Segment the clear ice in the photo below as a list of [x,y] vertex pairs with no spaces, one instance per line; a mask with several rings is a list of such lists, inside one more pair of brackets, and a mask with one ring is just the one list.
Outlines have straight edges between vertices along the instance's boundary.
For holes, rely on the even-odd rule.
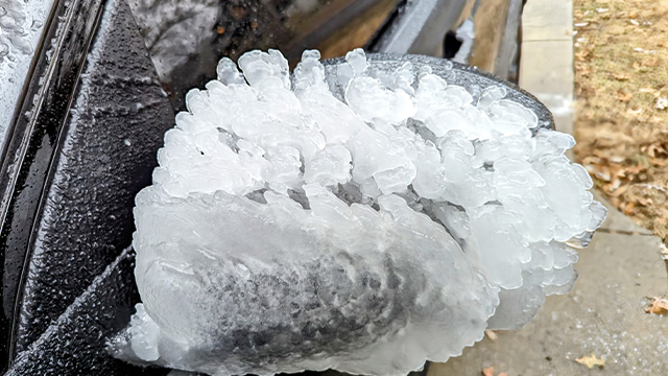
[[318,51],[306,51],[291,77],[286,59],[277,50],[249,52],[239,59],[239,68],[229,59],[220,60],[217,79],[187,94],[188,111],[176,115],[176,126],[166,133],[151,185],[136,197],[134,247],[137,253],[136,278],[142,300],[128,328],[112,340],[111,347],[118,358],[220,376],[334,369],[355,374],[402,375],[421,368],[426,360],[444,362],[482,338],[485,329],[514,329],[528,323],[548,295],[568,293],[574,282],[577,254],[569,245],[584,246],[605,217],[605,208],[591,197],[592,180],[581,166],[571,163],[563,153],[575,144],[571,136],[540,128],[534,112],[507,98],[505,87],[484,88],[476,102],[465,88],[447,84],[441,77],[407,63],[394,72],[378,72],[360,49],[349,52],[336,73],[336,84],[344,88],[344,102],[331,93]]
[[44,21],[47,17],[51,8],[53,0],[32,1],[20,0],[0,0],[0,89],[2,93],[0,97],[0,149],[2,149],[6,132],[14,115],[29,69],[32,58],[44,27]]

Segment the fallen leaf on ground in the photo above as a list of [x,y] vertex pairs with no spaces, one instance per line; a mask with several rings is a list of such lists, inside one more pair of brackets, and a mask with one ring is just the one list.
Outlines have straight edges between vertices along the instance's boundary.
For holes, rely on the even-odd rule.
[[656,158],[649,158],[650,163],[651,163],[660,167],[665,167],[668,162],[665,160],[660,159]]
[[627,185],[623,186],[621,186],[615,189],[611,192],[611,196],[616,197],[618,197],[628,190],[629,186]]
[[592,53],[592,50],[590,49],[583,49],[575,54],[576,61],[577,60],[584,60],[590,57]]
[[618,91],[618,100],[622,102],[628,102],[633,98],[633,94],[631,93],[626,93],[622,91]]
[[668,155],[668,151],[661,146],[661,145],[656,144],[652,144],[647,147],[647,154],[651,157],[656,157],[661,154]]
[[650,305],[644,309],[646,313],[661,315],[665,315],[668,314],[668,300],[661,298],[653,297],[647,299],[651,299]]
[[603,368],[605,365],[605,360],[603,359],[597,358],[595,354],[593,352],[591,355],[587,356],[583,356],[580,358],[575,359],[576,362],[580,364],[584,365],[591,369],[595,367]]
[[634,213],[635,205],[635,203],[634,202],[630,202],[626,204],[623,210],[624,214],[628,216]]
[[[487,367],[489,368],[484,368],[482,371],[483,376],[495,376],[494,372],[494,367]],[[498,373],[496,376],[508,376],[508,373],[506,372],[500,372],[502,373]]]

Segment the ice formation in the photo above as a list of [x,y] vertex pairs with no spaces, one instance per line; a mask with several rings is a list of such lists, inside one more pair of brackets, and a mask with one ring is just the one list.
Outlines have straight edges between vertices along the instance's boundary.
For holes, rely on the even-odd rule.
[[331,92],[318,51],[306,51],[291,77],[286,60],[277,50],[248,52],[238,60],[241,73],[230,59],[220,60],[217,79],[208,83],[205,90],[192,90],[187,97],[188,112],[177,114],[176,127],[167,132],[152,184],[137,196],[135,214],[137,229],[133,244],[137,252],[136,279],[142,299],[128,329],[113,340],[114,351],[121,358],[221,376],[333,369],[357,374],[402,375],[422,367],[425,360],[446,361],[481,338],[486,328],[516,328],[529,321],[548,295],[568,292],[575,279],[576,252],[569,246],[584,247],[605,216],[605,207],[592,200],[590,177],[580,165],[570,163],[563,153],[575,144],[571,136],[538,127],[537,116],[529,109],[507,98],[504,86],[487,86],[476,100],[465,88],[452,85],[426,67],[413,67],[409,62],[392,72],[375,69],[361,50],[351,51],[337,69],[334,84],[344,89],[343,102]]
[[[199,60],[208,59],[210,54],[210,45],[215,34],[211,32],[215,25],[220,3],[216,0],[128,0],[128,4],[137,23],[140,27],[152,60],[155,66],[161,82],[170,82],[174,70],[188,62],[192,56],[198,56]],[[215,57],[212,57],[212,63],[216,63]],[[203,46],[209,47],[206,51]]]
[[5,134],[13,115],[26,79],[33,53],[42,32],[45,18],[49,13],[53,0],[32,1],[8,0],[10,1],[0,1],[0,88],[2,92],[0,96],[0,150],[4,142]]

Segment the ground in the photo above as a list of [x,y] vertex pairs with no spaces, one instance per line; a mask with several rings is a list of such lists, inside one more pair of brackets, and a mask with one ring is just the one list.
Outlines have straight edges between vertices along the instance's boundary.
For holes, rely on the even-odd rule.
[[668,39],[665,34],[668,29],[668,0],[641,1],[637,0],[618,1],[610,0],[574,0],[575,60],[575,96],[577,100],[576,138],[578,142],[575,150],[576,159],[590,171],[598,189],[612,205],[666,241],[668,236]]
[[574,128],[577,141],[575,159],[587,167],[595,180],[597,196],[609,209],[608,217],[588,248],[579,251],[578,279],[573,290],[567,296],[550,296],[535,318],[521,330],[495,332],[447,363],[430,365],[427,376],[589,376],[668,375],[668,284],[665,260],[668,252],[664,244],[668,237],[668,79],[668,0],[573,0],[574,52],[576,116],[574,127],[570,115],[563,105],[571,93],[571,54],[570,1],[528,0],[527,6],[533,6],[532,19],[525,19],[525,37],[523,51],[524,86],[553,109],[558,128],[569,133]]

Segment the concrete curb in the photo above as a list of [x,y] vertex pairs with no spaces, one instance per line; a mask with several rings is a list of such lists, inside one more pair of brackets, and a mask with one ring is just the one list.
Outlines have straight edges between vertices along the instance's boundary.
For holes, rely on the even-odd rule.
[[573,84],[574,80],[573,63],[573,44],[572,40],[573,28],[573,8],[572,1],[535,0],[529,0],[524,9],[522,20],[522,38],[519,86],[533,94],[547,106],[553,114],[555,121],[556,129],[565,133],[573,134]]

